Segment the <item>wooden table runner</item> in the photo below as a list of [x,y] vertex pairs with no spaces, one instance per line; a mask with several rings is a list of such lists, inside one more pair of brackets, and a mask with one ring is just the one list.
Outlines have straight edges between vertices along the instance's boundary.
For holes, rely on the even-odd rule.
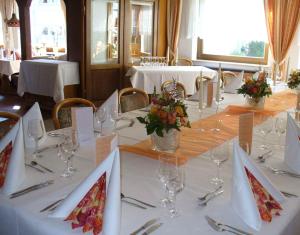
[[[241,106],[229,105],[224,111],[204,119],[199,120],[192,123],[192,128],[183,128],[181,132],[180,146],[174,154],[179,158],[183,159],[184,161],[191,157],[196,157],[205,152],[237,136],[239,129],[239,117],[241,113],[254,112],[254,126],[265,120],[263,117],[268,116],[273,116],[290,108],[295,107],[297,98],[296,94],[295,94],[290,91],[283,91],[275,94],[266,99],[265,109],[261,110],[254,110],[248,107]],[[120,150],[137,154],[141,156],[149,157],[157,160],[160,152],[152,150],[152,146],[150,138],[133,145],[120,145]],[[210,130],[216,127],[217,124],[221,127],[221,131],[217,132]],[[202,128],[206,130],[204,132],[200,130]],[[218,120],[222,120],[221,125]]]

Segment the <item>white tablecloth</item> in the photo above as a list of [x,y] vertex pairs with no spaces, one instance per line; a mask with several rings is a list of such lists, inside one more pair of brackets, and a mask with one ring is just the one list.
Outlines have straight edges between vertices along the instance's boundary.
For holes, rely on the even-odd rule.
[[79,84],[79,66],[77,62],[72,62],[55,60],[39,59],[37,60],[30,60],[22,61],[20,71],[18,82],[18,93],[21,97],[26,92],[33,94],[48,96],[53,97],[54,101],[57,102],[64,99],[64,86],[70,85]]
[[20,66],[21,60],[16,60],[0,59],[0,74],[3,74],[8,76],[10,80],[11,75],[15,73],[18,73],[20,69]]
[[133,87],[141,89],[145,91],[149,94],[153,93],[154,86],[156,86],[158,94],[160,92],[160,88],[163,82],[167,80],[175,79],[176,81],[181,83],[185,86],[187,94],[190,95],[194,94],[196,91],[195,82],[197,77],[200,76],[200,72],[202,71],[202,75],[205,76],[211,77],[214,83],[216,83],[218,79],[218,74],[216,71],[200,66],[163,66],[159,67],[151,66],[134,66],[127,72],[126,76],[130,76],[130,79]]
[[[275,217],[271,223],[263,223],[261,231],[256,232],[247,227],[230,206],[230,200],[232,176],[232,157],[222,165],[221,174],[225,181],[224,188],[224,194],[214,199],[205,207],[197,206],[197,198],[213,188],[209,180],[216,175],[216,166],[209,158],[207,153],[192,159],[186,164],[186,187],[177,197],[177,207],[180,212],[180,216],[173,219],[169,218],[165,209],[159,207],[159,201],[163,194],[161,185],[157,177],[158,161],[128,153],[121,153],[121,181],[122,191],[125,195],[132,196],[156,205],[157,208],[144,210],[122,203],[121,234],[128,235],[147,221],[154,218],[160,218],[164,225],[152,234],[163,235],[203,234],[207,235],[219,233],[210,228],[203,216],[208,215],[221,221],[259,235],[298,235],[300,230],[300,198],[289,198],[282,204],[283,210],[280,216]],[[71,179],[64,179],[58,176],[63,169],[63,163],[56,155],[56,151],[52,150],[43,153],[44,157],[38,160],[55,171],[56,175],[48,174],[41,174],[31,169],[27,169],[28,178],[23,187],[54,178],[55,184],[15,199],[9,199],[0,194],[0,234],[10,235],[27,234],[33,235],[68,234],[81,234],[80,230],[70,230],[70,224],[61,220],[48,218],[46,213],[40,213],[39,210],[68,194],[95,166],[93,162],[87,159],[91,156],[92,147],[86,147],[77,154],[84,157],[75,157],[74,165],[79,169]],[[274,175],[261,164],[263,170],[270,179],[279,189],[300,195],[300,180],[288,176]],[[141,124],[136,122],[133,127],[125,128],[119,131],[121,144],[134,144],[146,138],[145,127]],[[282,168],[286,167],[283,162],[283,150],[273,147],[274,155],[268,160],[267,164]],[[189,102],[188,106],[192,121],[199,118],[196,102]],[[257,156],[259,152],[258,145],[263,141],[256,131],[253,152],[253,156]],[[238,103],[243,101],[240,95],[225,94],[225,101],[229,97]],[[273,133],[267,137],[268,144],[276,144],[278,137]],[[146,115],[141,111],[133,111],[123,116],[132,117]],[[206,109],[202,116],[212,115],[213,109]],[[55,138],[48,138],[47,145],[56,142]],[[284,117],[284,113],[279,115]]]

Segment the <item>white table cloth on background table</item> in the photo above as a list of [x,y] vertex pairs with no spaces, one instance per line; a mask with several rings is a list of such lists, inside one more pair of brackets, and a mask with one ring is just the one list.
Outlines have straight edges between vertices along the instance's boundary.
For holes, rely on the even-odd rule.
[[3,74],[8,76],[10,80],[12,74],[17,73],[19,73],[21,60],[14,60],[4,59],[0,59],[0,74]]
[[18,82],[18,93],[21,97],[26,92],[33,94],[48,96],[53,97],[54,101],[57,102],[64,99],[64,86],[71,85],[79,84],[80,81],[79,76],[79,66],[77,62],[62,61],[58,60],[39,59],[37,60],[30,60],[22,61],[20,71]]
[[[177,206],[181,214],[178,218],[170,219],[165,215],[167,209],[159,208],[159,201],[163,195],[162,186],[157,177],[158,161],[130,153],[122,152],[121,157],[121,181],[122,191],[125,195],[132,196],[158,206],[158,208],[144,210],[122,203],[121,228],[121,234],[128,235],[147,221],[154,218],[161,218],[164,224],[152,234],[161,234],[165,235],[200,234],[210,235],[219,233],[210,228],[205,219],[204,215],[209,215],[216,219],[248,231],[251,231],[233,211],[230,205],[230,198],[232,178],[232,165],[231,158],[222,165],[221,174],[225,182],[225,193],[211,201],[206,207],[198,207],[197,198],[213,188],[209,182],[216,172],[216,166],[209,158],[207,153],[200,155],[196,158],[190,159],[186,165],[186,187],[177,197]],[[56,179],[55,184],[12,200],[0,194],[0,234],[10,235],[27,234],[35,235],[42,234],[46,235],[55,234],[82,234],[80,229],[72,230],[69,224],[61,220],[48,218],[46,213],[38,213],[41,209],[68,194],[88,174],[92,171],[95,166],[93,162],[87,158],[93,155],[92,147],[86,147],[77,154],[85,158],[76,157],[74,164],[79,170],[72,178],[66,180],[59,177],[63,169],[63,163],[57,158],[55,149],[43,153],[44,157],[38,161],[56,171],[55,175],[48,174],[44,175],[27,168],[28,177],[23,187],[44,181],[50,177]],[[296,235],[300,230],[300,198],[289,198],[282,204],[283,210],[280,216],[276,216],[271,223],[264,223],[260,231],[252,234],[271,235]],[[276,175],[262,167],[263,171],[279,189],[300,195],[300,179]],[[135,144],[147,137],[144,126],[136,121],[133,127],[125,128],[119,131],[121,144]],[[283,163],[283,151],[278,149],[268,161],[268,164],[281,168],[285,167]],[[197,102],[190,102],[188,111],[192,113],[191,118],[192,122],[198,118]],[[123,115],[131,118],[146,114],[141,111],[132,111]],[[275,143],[277,136],[272,134],[268,139],[271,143]],[[211,110],[205,109],[202,116],[211,115]],[[253,146],[253,155],[257,156],[257,148]],[[45,143],[50,144],[56,141],[51,139]],[[233,99],[241,96],[229,94]],[[261,142],[254,143],[258,146]],[[283,118],[286,114],[280,114]]]
[[156,66],[134,66],[128,70],[126,76],[130,76],[130,80],[134,88],[138,88],[144,90],[147,94],[152,94],[155,85],[159,94],[160,92],[160,88],[163,82],[167,80],[175,79],[176,81],[181,83],[185,86],[187,94],[190,95],[195,94],[196,90],[195,82],[197,77],[200,76],[200,72],[202,71],[202,75],[205,76],[211,77],[214,84],[216,84],[218,79],[218,75],[217,71],[212,70],[208,68],[201,66]]

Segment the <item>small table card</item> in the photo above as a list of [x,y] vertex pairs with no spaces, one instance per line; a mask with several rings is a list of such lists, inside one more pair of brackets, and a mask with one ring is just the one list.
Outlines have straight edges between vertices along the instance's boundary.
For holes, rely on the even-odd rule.
[[93,111],[92,107],[73,107],[71,108],[72,126],[73,130],[77,130],[78,138],[80,143],[85,142],[93,138],[94,137],[93,124]]

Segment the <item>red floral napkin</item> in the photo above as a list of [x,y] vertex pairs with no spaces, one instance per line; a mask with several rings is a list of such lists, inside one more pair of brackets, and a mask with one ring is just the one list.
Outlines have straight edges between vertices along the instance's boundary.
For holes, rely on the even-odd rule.
[[106,171],[98,180],[89,191],[83,198],[76,207],[64,221],[72,221],[72,230],[79,227],[83,227],[82,230],[84,233],[93,230],[94,235],[100,234],[102,230],[103,222],[103,216],[106,197]]
[[0,188],[2,187],[5,181],[8,165],[9,161],[12,151],[12,140],[2,151],[0,154]]
[[272,220],[272,216],[275,215],[280,215],[280,210],[282,210],[281,206],[280,205],[267,191],[254,176],[245,166],[246,173],[251,186],[252,191],[254,195],[259,212],[262,220],[267,222],[271,222]]

